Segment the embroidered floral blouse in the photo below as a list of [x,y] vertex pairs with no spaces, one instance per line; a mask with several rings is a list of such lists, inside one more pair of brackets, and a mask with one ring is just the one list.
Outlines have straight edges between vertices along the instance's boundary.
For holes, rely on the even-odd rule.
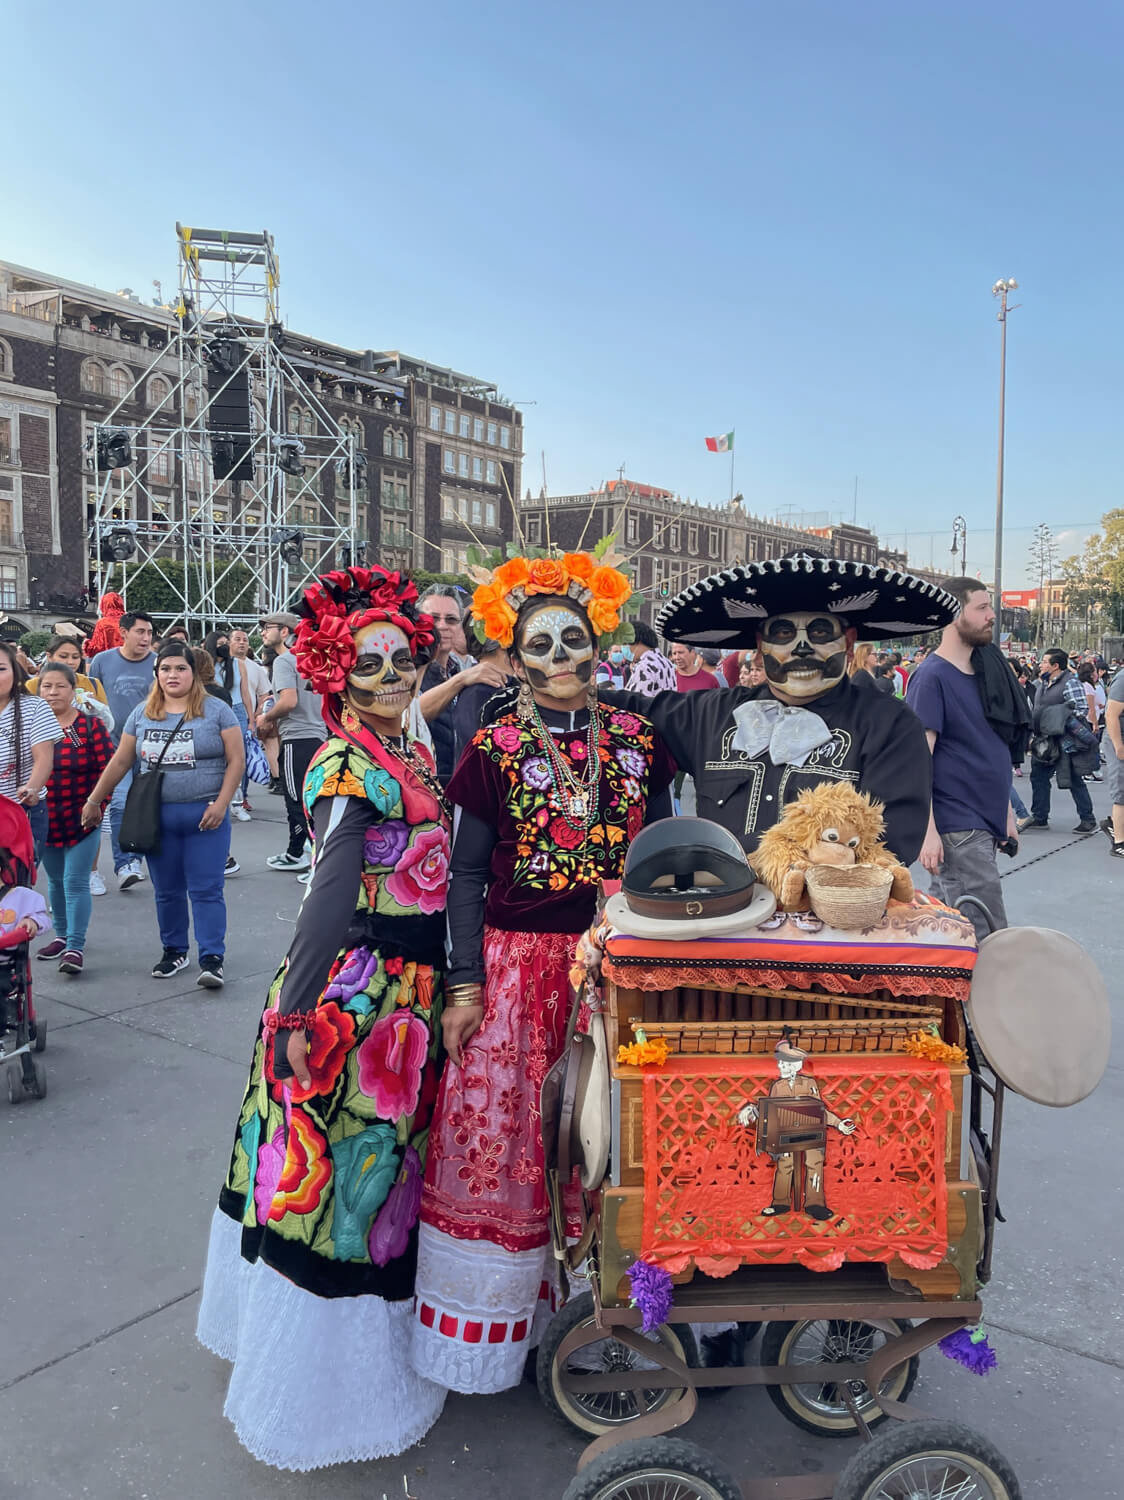
[[[449,798],[462,810],[454,850],[449,919],[452,944],[451,981],[466,982],[483,978],[482,948],[484,924],[509,931],[580,932],[592,921],[601,880],[619,880],[628,844],[645,822],[672,812],[667,790],[676,768],[646,719],[629,711],[604,711],[598,749],[601,762],[598,818],[586,833],[565,820],[553,780],[552,767],[535,729],[512,715],[480,731],[465,752],[449,786]],[[544,712],[555,745],[580,777],[588,752],[588,715]]]

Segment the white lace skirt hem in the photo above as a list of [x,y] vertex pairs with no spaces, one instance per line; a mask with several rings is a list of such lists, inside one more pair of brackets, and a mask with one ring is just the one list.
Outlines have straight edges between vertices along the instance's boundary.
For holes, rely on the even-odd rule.
[[439,1418],[447,1391],[415,1373],[409,1359],[413,1302],[388,1302],[373,1296],[322,1299],[300,1288],[263,1263],[248,1263],[240,1255],[241,1227],[217,1208],[213,1218],[196,1334],[201,1344],[234,1365],[223,1410],[244,1447],[257,1459],[281,1470],[306,1471],[334,1464],[395,1456],[420,1441]]

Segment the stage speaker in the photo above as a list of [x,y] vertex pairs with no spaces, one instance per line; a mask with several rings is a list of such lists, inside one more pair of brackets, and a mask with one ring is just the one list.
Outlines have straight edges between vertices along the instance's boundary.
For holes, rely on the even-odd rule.
[[251,449],[251,410],[248,369],[244,366],[245,348],[239,341],[217,337],[207,346],[208,420],[212,468],[215,479],[253,480],[254,464]]

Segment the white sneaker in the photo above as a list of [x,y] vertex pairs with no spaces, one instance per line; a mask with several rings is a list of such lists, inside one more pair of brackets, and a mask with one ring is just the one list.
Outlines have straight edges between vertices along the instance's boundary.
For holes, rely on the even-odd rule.
[[137,883],[142,882],[146,879],[140,860],[133,860],[118,872],[118,888],[122,891],[127,890]]
[[304,886],[308,886],[312,879],[313,872],[310,870],[305,873],[297,875],[296,878],[297,882]]
[[242,803],[238,803],[233,806],[233,816],[239,821],[251,821],[251,815],[246,809]]
[[106,887],[104,879],[99,872],[94,871],[90,873],[89,882],[89,888],[91,896],[102,896],[106,894]]
[[267,857],[265,862],[268,868],[278,871],[302,872],[309,869],[311,862],[310,855],[306,848],[298,856],[292,856],[286,851],[281,854]]

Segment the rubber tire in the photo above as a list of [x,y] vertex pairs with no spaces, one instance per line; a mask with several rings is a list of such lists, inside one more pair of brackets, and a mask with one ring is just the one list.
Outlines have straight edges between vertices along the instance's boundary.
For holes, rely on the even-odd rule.
[[7,1096],[10,1105],[18,1105],[24,1101],[25,1093],[22,1082],[21,1070],[18,1063],[14,1065],[10,1064],[5,1068]]
[[[611,1485],[622,1480],[642,1481],[646,1469],[673,1473],[678,1479],[707,1485],[707,1489],[698,1488],[691,1500],[742,1500],[742,1490],[729,1471],[696,1444],[678,1438],[659,1437],[626,1440],[602,1455],[577,1475],[566,1489],[563,1500],[603,1500],[612,1493]],[[680,1492],[683,1500],[688,1500],[688,1496]]]
[[[594,1321],[593,1293],[584,1292],[569,1300],[550,1322],[538,1349],[535,1369],[536,1382],[543,1405],[555,1417],[566,1426],[597,1437],[611,1431],[618,1431],[628,1423],[600,1423],[584,1411],[573,1406],[574,1398],[559,1389],[555,1381],[557,1371],[556,1356],[563,1339],[577,1326]],[[699,1353],[690,1325],[679,1325],[661,1325],[657,1331],[660,1339],[690,1367],[699,1368]],[[665,1405],[684,1388],[672,1387],[661,1393],[660,1406]]]
[[[792,1393],[792,1386],[770,1385],[765,1388],[772,1403],[788,1421],[806,1431],[822,1437],[847,1438],[856,1436],[857,1428],[849,1411],[844,1406],[842,1418],[837,1422],[811,1414]],[[760,1362],[763,1366],[786,1365],[785,1347],[795,1340],[799,1332],[809,1322],[833,1321],[818,1319],[793,1322],[770,1322],[762,1334]],[[903,1365],[892,1370],[888,1378],[889,1388],[886,1393],[890,1399],[906,1401],[913,1388],[919,1371],[919,1357],[915,1354]],[[874,1428],[889,1420],[886,1413],[873,1406],[862,1414],[869,1428]],[[912,1326],[908,1320],[887,1319],[902,1332]]]
[[35,1097],[41,1100],[47,1096],[47,1077],[45,1064],[37,1057],[32,1057],[35,1078],[33,1091]]
[[47,1022],[37,1017],[35,1021],[34,1052],[41,1053],[46,1049],[47,1039]]
[[1009,1462],[986,1438],[960,1422],[920,1419],[896,1424],[872,1440],[853,1455],[839,1476],[833,1500],[868,1500],[875,1488],[894,1465],[909,1457],[921,1457],[928,1453],[961,1455],[985,1466],[998,1487],[993,1489],[993,1500],[1020,1500],[1021,1489]]

